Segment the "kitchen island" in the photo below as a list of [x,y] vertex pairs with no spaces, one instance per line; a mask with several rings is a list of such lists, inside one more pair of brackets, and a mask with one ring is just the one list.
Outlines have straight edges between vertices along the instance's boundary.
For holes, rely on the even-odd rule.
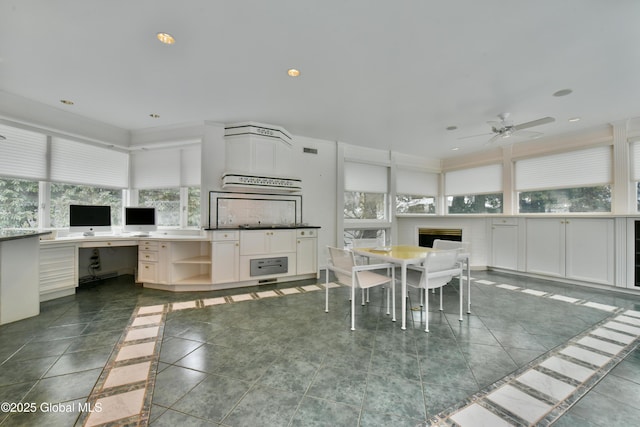
[[0,230],[0,325],[38,315],[40,311],[39,286],[39,236],[49,234],[48,232]]

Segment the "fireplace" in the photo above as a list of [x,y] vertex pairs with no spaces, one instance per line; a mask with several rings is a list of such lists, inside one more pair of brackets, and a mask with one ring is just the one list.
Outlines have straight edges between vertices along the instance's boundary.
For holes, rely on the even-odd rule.
[[433,241],[437,239],[443,240],[462,241],[462,229],[436,228],[418,228],[418,242],[419,246],[426,247],[433,247]]

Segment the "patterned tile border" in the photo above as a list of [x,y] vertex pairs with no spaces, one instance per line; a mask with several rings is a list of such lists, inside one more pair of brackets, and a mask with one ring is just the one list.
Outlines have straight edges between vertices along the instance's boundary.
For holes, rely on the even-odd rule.
[[[613,313],[610,317],[599,323],[590,330],[567,342],[565,346],[546,353],[524,367],[429,420],[426,425],[437,426],[475,426],[482,420],[493,426],[548,426],[563,414],[602,378],[640,344],[640,312],[620,309],[616,307],[537,290],[471,278],[475,283],[530,295],[584,306]],[[129,322],[103,370],[87,401],[93,412],[82,412],[76,425],[89,427],[144,426],[148,425],[166,315],[173,311],[202,308],[223,304],[306,293],[325,289],[323,284],[311,285],[189,301],[139,307],[135,309]],[[341,286],[330,281],[329,288]]]
[[570,340],[562,346],[544,354],[529,364],[429,420],[425,425],[436,426],[458,426],[462,427],[482,425],[501,426],[549,426],[589,391],[630,353],[640,345],[640,312],[526,288],[484,280],[473,280],[480,285],[494,285],[499,288],[583,306],[612,313],[611,315],[585,332]]
[[[220,297],[139,307],[134,310],[127,326],[124,330],[87,401],[90,412],[83,412],[78,419],[77,426],[95,427],[115,427],[144,426],[148,425],[150,412],[166,317],[167,313],[182,310],[203,308],[216,305],[235,303],[252,300],[306,293],[325,289],[323,285],[318,284]],[[329,287],[339,286],[330,282]]]

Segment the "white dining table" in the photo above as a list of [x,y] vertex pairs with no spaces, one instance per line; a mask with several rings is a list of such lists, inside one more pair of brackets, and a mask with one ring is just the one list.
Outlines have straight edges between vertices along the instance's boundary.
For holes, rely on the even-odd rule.
[[427,253],[438,250],[427,247],[404,245],[374,248],[352,248],[353,252],[361,256],[378,259],[399,265],[401,269],[401,292],[402,322],[401,329],[406,331],[406,312],[407,290],[407,266],[421,264],[424,260]]

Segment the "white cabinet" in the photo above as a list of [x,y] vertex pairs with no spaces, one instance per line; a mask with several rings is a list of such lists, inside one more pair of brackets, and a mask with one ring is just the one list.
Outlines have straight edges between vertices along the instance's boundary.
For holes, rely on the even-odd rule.
[[138,248],[138,272],[137,281],[143,283],[147,282],[154,283],[158,283],[158,262],[159,258],[158,253],[158,242],[154,241],[140,241]]
[[307,274],[318,274],[317,253],[317,229],[299,229],[297,232],[297,253],[296,260],[297,264],[296,272],[298,275]]
[[491,266],[504,269],[517,270],[518,266],[518,227],[516,218],[509,218],[507,219],[493,219],[491,227]]
[[212,252],[212,283],[217,284],[222,283],[237,282],[239,279],[239,261],[240,257],[239,244],[239,231],[216,231],[213,233]]
[[602,218],[543,218],[526,220],[526,272],[548,275],[609,285],[614,285],[614,220]]
[[194,285],[211,283],[211,256],[210,241],[159,241],[149,240],[140,242],[138,248],[138,282],[168,285]]
[[40,245],[39,273],[40,283],[40,301],[46,301],[51,299],[74,294],[78,283],[77,274],[77,250],[75,244],[55,244],[48,243]]
[[240,241],[240,254],[249,256],[254,255],[267,255],[296,252],[296,230],[277,230],[252,230],[242,231]]

